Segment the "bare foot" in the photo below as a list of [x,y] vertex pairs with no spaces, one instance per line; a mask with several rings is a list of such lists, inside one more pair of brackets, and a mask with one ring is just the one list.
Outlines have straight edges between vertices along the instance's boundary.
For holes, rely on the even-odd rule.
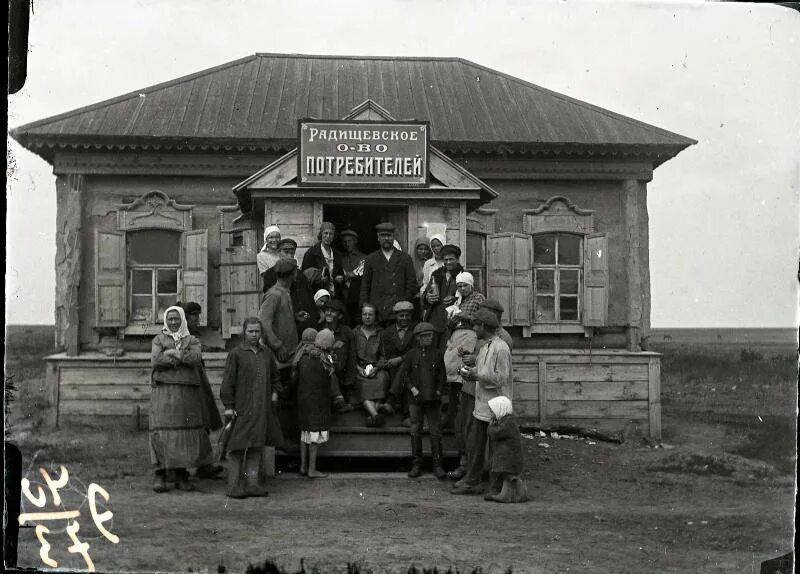
[[328,474],[319,472],[320,471],[315,470],[311,470],[309,471],[308,472],[308,477],[311,478],[325,478],[329,475]]
[[300,467],[299,472],[302,476],[306,476],[308,473],[307,469],[304,467]]

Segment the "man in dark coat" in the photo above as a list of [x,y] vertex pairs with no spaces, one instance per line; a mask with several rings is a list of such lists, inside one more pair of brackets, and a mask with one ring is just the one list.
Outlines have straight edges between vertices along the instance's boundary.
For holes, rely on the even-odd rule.
[[266,488],[265,446],[278,446],[282,441],[281,427],[275,412],[275,408],[281,389],[280,378],[274,354],[261,343],[262,329],[258,317],[248,317],[243,324],[243,342],[228,354],[219,397],[225,407],[225,420],[233,423],[227,443],[230,462],[228,496],[234,498],[268,496]]
[[363,264],[367,256],[358,249],[358,235],[355,231],[348,229],[341,232],[340,236],[344,251],[341,256],[341,262],[345,277],[345,295],[344,299],[347,310],[347,315],[350,319],[349,324],[352,327],[359,321],[359,301],[363,270]]
[[455,303],[457,292],[457,276],[464,270],[459,261],[461,250],[457,245],[447,244],[440,249],[440,255],[443,260],[443,266],[433,272],[430,279],[431,287],[426,289],[425,302],[425,320],[433,324],[441,339],[446,343],[447,333],[447,315],[446,308]]
[[332,393],[335,397],[334,406],[340,414],[352,409],[345,409],[343,402],[336,399],[346,396],[347,402],[351,407],[360,404],[354,388],[354,380],[356,369],[356,363],[355,344],[353,332],[343,321],[345,307],[341,301],[332,298],[323,310],[324,327],[333,332],[335,341],[332,350],[335,366],[335,379],[336,383],[332,389]]
[[382,325],[387,325],[392,316],[392,308],[397,301],[405,300],[411,301],[416,289],[416,274],[411,257],[394,247],[394,225],[390,223],[380,223],[376,227],[380,248],[366,257],[359,301],[360,306],[369,301],[378,307],[378,316]]
[[400,392],[404,382],[400,380],[397,374],[405,354],[412,348],[414,324],[412,322],[412,316],[415,306],[409,301],[398,301],[393,308],[395,322],[381,332],[381,341],[383,356],[387,362],[390,384],[389,395],[400,403],[396,405],[400,410],[402,417],[402,426],[411,427],[407,396]]
[[[209,434],[213,431],[219,430],[223,425],[213,394],[213,393],[202,358],[200,365],[197,369],[201,384],[201,392],[203,403],[203,413],[204,425]],[[202,308],[198,303],[191,301],[182,305],[190,334],[200,339],[200,328],[199,321]],[[224,467],[213,463],[209,463],[198,468],[196,473],[199,478],[212,478],[224,471]]]
[[[290,296],[295,314],[298,335],[308,328],[313,328],[317,327],[316,318],[318,311],[313,299],[312,288],[306,276],[297,269],[294,274],[293,282],[290,288]],[[282,238],[277,246],[280,258],[297,264],[295,257],[298,242],[290,238]],[[267,290],[277,282],[277,275],[273,267],[264,273],[265,285],[268,285]]]

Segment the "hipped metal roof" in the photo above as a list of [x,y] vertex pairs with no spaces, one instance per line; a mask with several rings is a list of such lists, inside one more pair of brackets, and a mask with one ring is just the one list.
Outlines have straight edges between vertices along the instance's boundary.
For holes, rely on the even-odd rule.
[[296,146],[298,118],[337,119],[364,100],[372,99],[400,119],[429,120],[432,144],[451,154],[467,153],[555,155],[562,154],[644,158],[658,165],[697,141],[543,88],[511,76],[459,58],[359,57],[269,54],[261,53],[15,128],[10,134],[27,148],[51,162],[56,149],[286,151]]

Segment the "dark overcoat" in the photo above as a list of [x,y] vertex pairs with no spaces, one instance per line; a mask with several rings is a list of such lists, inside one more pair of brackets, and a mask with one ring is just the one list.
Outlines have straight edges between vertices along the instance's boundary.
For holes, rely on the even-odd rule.
[[456,276],[464,270],[460,265],[450,275],[449,281],[446,275],[447,272],[444,266],[437,269],[431,274],[431,282],[436,284],[438,289],[439,297],[438,301],[432,305],[428,303],[426,299],[423,299],[427,314],[425,320],[433,324],[439,334],[445,333],[447,326],[447,319],[446,306],[443,302],[444,298],[450,296],[456,296],[457,292],[456,285]]
[[283,441],[279,421],[271,400],[273,392],[281,393],[281,385],[278,369],[273,353],[264,346],[259,345],[258,352],[253,352],[249,346],[243,343],[229,352],[227,359],[220,392],[220,398],[226,409],[234,409],[237,414],[228,444],[228,450],[237,450],[254,447],[277,446]]
[[[301,271],[305,271],[310,268],[314,268],[319,269],[322,273],[319,279],[311,284],[312,289],[315,291],[319,289],[329,289],[329,284],[332,279],[338,276],[344,276],[344,272],[341,259],[342,254],[331,247],[333,251],[334,261],[332,277],[328,267],[319,242],[308,249],[304,255],[301,267]],[[337,283],[336,290],[337,292],[333,294],[336,298],[342,298],[343,294],[343,290]]]
[[331,407],[330,392],[331,376],[325,368],[318,354],[308,353],[301,357],[297,365],[293,369],[293,378],[297,381],[298,389],[298,419],[300,430],[316,432],[329,430],[331,422]]
[[487,431],[491,444],[490,449],[491,455],[491,472],[498,473],[520,474],[523,470],[523,452],[522,441],[517,422],[515,416],[507,415],[500,421],[493,420],[489,425]]
[[[446,378],[443,353],[435,347],[429,347],[424,351],[418,346],[410,350],[405,356],[397,376],[400,381],[407,381],[402,386],[407,394],[409,401],[416,403],[435,401],[440,401]],[[411,387],[416,387],[420,393],[414,398],[410,391]]]
[[359,301],[361,305],[366,302],[371,302],[377,306],[379,319],[385,321],[392,317],[392,309],[395,303],[402,300],[411,301],[416,291],[416,274],[411,256],[394,248],[392,256],[387,261],[380,249],[366,256]]
[[[402,338],[399,335],[396,324],[392,324],[381,332],[381,346],[382,356],[387,360],[402,357],[412,348],[414,339],[413,330],[415,325],[411,324],[406,330]],[[405,384],[396,376],[400,369],[401,365],[388,369],[391,387],[389,392],[396,397],[400,397],[400,390]]]

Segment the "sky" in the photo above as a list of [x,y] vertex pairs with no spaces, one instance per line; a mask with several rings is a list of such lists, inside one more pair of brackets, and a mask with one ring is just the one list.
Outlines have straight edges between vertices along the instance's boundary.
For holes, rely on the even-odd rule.
[[[141,0],[43,0],[33,1],[26,86],[9,98],[9,125],[13,127],[259,52],[355,55],[460,57],[695,139],[699,142],[657,169],[648,188],[653,327],[784,327],[797,325],[800,178],[800,13],[779,6],[735,3],[641,2],[386,0],[359,1]],[[55,187],[52,167],[8,138],[6,277],[6,322],[12,324],[50,324],[54,322]]]

